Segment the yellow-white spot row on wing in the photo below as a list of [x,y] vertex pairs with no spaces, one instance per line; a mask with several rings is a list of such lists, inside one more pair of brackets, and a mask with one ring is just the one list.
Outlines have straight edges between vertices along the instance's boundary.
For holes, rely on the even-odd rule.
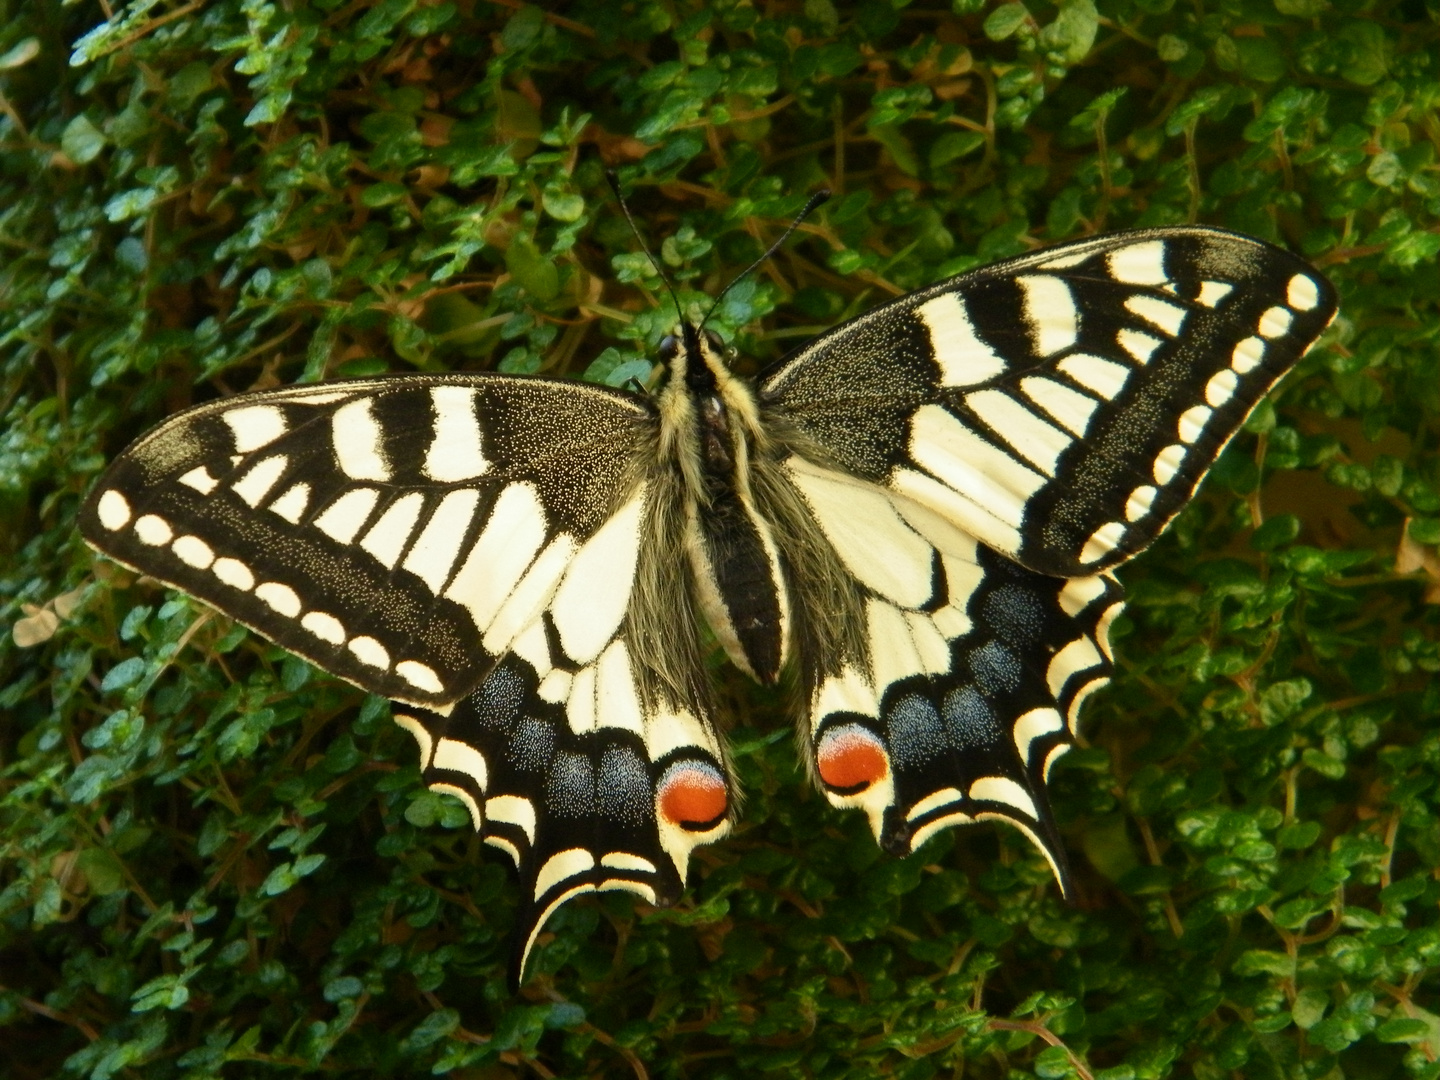
[[343,472],[352,479],[382,481],[390,480],[390,469],[383,452],[383,433],[372,412],[372,398],[361,398],[339,408],[332,416],[332,443],[336,458]]
[[977,819],[963,812],[958,812],[953,814],[945,815],[927,823],[914,832],[910,840],[910,851],[913,852],[918,849],[933,836],[946,829],[957,826],[973,824]]
[[1067,710],[1067,725],[1072,733],[1076,732],[1077,728],[1079,712],[1082,704],[1091,694],[1107,685],[1110,680],[1104,677],[1100,677],[1085,683],[1074,695]]
[[254,587],[255,582],[254,577],[248,566],[238,560],[228,557],[223,557],[216,560],[210,570],[218,580],[231,587],[241,591],[248,591]]
[[615,634],[628,607],[633,587],[646,489],[642,484],[632,498],[581,546],[571,561],[549,607],[562,647],[569,658],[577,664],[587,664],[598,655]]
[[613,878],[604,878],[595,887],[595,891],[599,892],[610,891],[626,891],[634,893],[652,905],[657,905],[657,897],[653,888],[648,884],[627,879]]
[[[891,488],[898,494],[923,506],[948,520],[963,525],[964,530],[998,551],[1017,552],[1020,544],[1019,528],[997,517],[993,507],[958,493],[944,483],[912,469],[896,469],[890,479]],[[1006,513],[1013,517],[1015,512],[1007,508]]]
[[1288,332],[1294,319],[1289,310],[1283,307],[1276,306],[1268,309],[1261,316],[1258,325],[1258,331],[1261,336],[1268,339],[1278,338]]
[[1062,278],[1049,275],[1023,275],[1014,279],[1023,291],[1024,316],[1029,326],[1035,351],[1040,356],[1049,356],[1075,345],[1078,338],[1079,313],[1069,286]]
[[103,527],[112,532],[124,527],[129,521],[132,513],[128,500],[117,490],[109,489],[102,494],[97,504],[97,514]]
[[1110,630],[1114,621],[1124,609],[1124,602],[1117,602],[1106,609],[1097,622],[1094,636],[1101,650],[1107,659],[1113,661],[1113,655],[1110,643]]
[[1287,302],[1289,306],[1299,311],[1308,311],[1314,309],[1319,303],[1319,293],[1318,288],[1314,280],[1302,274],[1297,274],[1291,278],[1287,285]]
[[1117,344],[1133,359],[1140,364],[1148,363],[1156,349],[1162,344],[1161,340],[1149,334],[1133,329],[1123,328],[1117,332]]
[[1029,376],[1021,379],[1019,385],[1025,395],[1066,429],[1077,436],[1083,437],[1100,402],[1053,379],[1037,376]]
[[825,679],[816,695],[811,717],[812,730],[825,718],[838,712],[850,712],[873,718],[878,717],[878,705],[876,692],[855,667],[847,665],[838,676],[830,676]]
[[573,676],[566,705],[567,721],[573,733],[580,735],[593,731],[596,726],[595,699],[596,677],[596,667],[592,665],[584,668]]
[[200,465],[190,470],[178,478],[178,482],[202,494],[207,495],[211,494],[218,485],[219,481],[210,474],[206,466]]
[[1155,480],[1162,486],[1168,484],[1180,468],[1183,463],[1186,451],[1185,447],[1179,444],[1170,444],[1161,450],[1156,456],[1152,470]]
[[1012,729],[1013,738],[1021,760],[1028,764],[1030,748],[1035,739],[1064,730],[1064,722],[1058,710],[1052,707],[1030,709],[1016,720]]
[[1126,520],[1132,522],[1136,521],[1148,514],[1157,491],[1154,486],[1142,485],[1134,489],[1127,500],[1124,510]]
[[469,791],[459,786],[440,782],[429,784],[428,789],[433,792],[452,796],[462,802],[466,807],[470,815],[474,829],[478,832],[483,829],[483,814],[478,803]]
[[662,706],[657,712],[646,718],[644,737],[647,754],[651,761],[658,761],[676,749],[695,746],[704,748],[719,758],[719,748],[713,735],[693,714],[683,708]]
[[275,440],[286,432],[287,427],[283,411],[276,406],[256,405],[233,409],[223,413],[222,418],[232,432],[235,453],[242,455],[259,448]]
[[930,545],[907,525],[886,492],[870,484],[818,467],[793,454],[785,463],[825,536],[846,566],[866,587],[902,606],[916,608],[928,602],[932,590]]
[[484,529],[472,547],[463,565],[445,591],[444,596],[464,606],[470,613],[477,628],[483,632],[490,624],[540,549],[546,534],[546,518],[535,488],[529,482],[508,485],[496,500]]
[[607,852],[600,858],[600,866],[608,868],[653,874],[658,872],[658,868],[648,859],[636,854],[625,852]]
[[397,675],[416,688],[428,693],[439,694],[444,690],[444,686],[437,673],[430,666],[414,660],[406,660],[397,664],[395,670]]
[[1053,747],[1047,754],[1042,769],[1042,781],[1048,783],[1051,770],[1056,761],[1071,749],[1071,744],[1063,742]]
[[595,711],[597,728],[618,728],[632,731],[644,738],[644,719],[626,645],[623,639],[617,638],[604,650],[596,664],[596,693]]
[[293,485],[271,504],[269,510],[293,524],[298,524],[308,505],[310,494],[310,485],[302,482]]
[[1263,340],[1253,335],[1244,339],[1237,344],[1232,354],[1231,366],[1236,371],[1243,375],[1255,369],[1263,359],[1265,347]]
[[1089,637],[1080,637],[1070,642],[1056,653],[1051,659],[1046,672],[1047,685],[1052,695],[1058,697],[1070,677],[1076,673],[1099,666],[1103,663],[1102,656]]
[[1104,399],[1114,399],[1120,394],[1132,370],[1121,364],[1085,353],[1076,353],[1061,360],[1056,368],[1079,384]]
[[489,463],[484,456],[482,434],[475,408],[476,392],[470,388],[455,386],[441,386],[430,389],[435,416],[432,437],[423,467],[424,474],[436,482],[451,483],[477,478],[488,471]]
[[154,514],[146,514],[137,519],[134,527],[136,534],[142,543],[152,546],[162,546],[170,543],[173,538],[173,532],[169,523],[163,518]]
[[346,638],[346,632],[340,621],[332,615],[322,611],[310,611],[300,619],[301,626],[317,638],[335,645],[343,644]]
[[969,796],[972,800],[983,801],[1001,802],[1014,808],[1034,819],[1038,819],[1038,812],[1031,797],[1021,785],[1007,777],[992,776],[978,778],[969,788]]
[[197,536],[185,535],[176,539],[172,545],[172,551],[183,563],[200,570],[208,569],[214,562],[215,554],[212,548]]
[[1140,295],[1133,295],[1126,300],[1124,305],[1126,309],[1160,329],[1173,338],[1181,332],[1188,311],[1183,307],[1152,296]]
[[567,533],[557,534],[531,565],[504,603],[484,633],[483,642],[486,651],[492,655],[499,655],[508,650],[515,636],[526,627],[548,603],[576,549],[574,539]]
[[1060,455],[1074,442],[1069,435],[1042,419],[1003,390],[983,390],[966,396],[964,401],[985,423],[1020,455],[1037,467],[1047,476],[1054,477]]
[[414,717],[396,712],[392,714],[395,723],[414,737],[417,743],[420,754],[420,768],[423,770],[429,766],[433,748],[433,739],[429,732],[421,721]]
[[410,492],[392,503],[368,530],[360,542],[359,547],[374,557],[380,564],[388,569],[394,569],[415,527],[424,504],[424,496],[417,492]]
[[979,338],[961,297],[954,293],[944,293],[918,306],[914,310],[928,330],[936,363],[940,369],[942,386],[963,387],[987,381],[1003,373],[1007,366],[1004,360],[987,344]]
[[440,594],[456,560],[479,501],[479,492],[469,488],[454,490],[446,494],[429,518],[424,528],[406,554],[401,566],[422,579],[434,594]]
[[[1017,529],[1021,523],[1026,501],[1045,484],[1047,478],[1022,464],[1009,454],[970,431],[940,405],[926,404],[916,411],[912,419],[909,450],[913,459],[956,492],[990,515]],[[921,498],[921,502],[945,512],[927,499]]]
[[963,610],[952,605],[947,605],[934,613],[931,617],[932,623],[947,641],[951,641],[969,632],[973,625],[972,621]]
[[[518,870],[521,862],[521,856],[518,848],[502,835],[498,834],[493,834],[482,838],[485,844],[500,850],[509,856]],[[531,933],[531,942],[536,934]],[[575,891],[584,891],[583,887]]]
[[951,664],[950,650],[947,641],[936,625],[932,616],[921,612],[907,612],[905,618],[907,623],[924,671],[930,674],[941,674],[949,671]]
[[892,604],[873,597],[867,604],[867,629],[872,675],[872,684],[880,690],[911,676],[925,672],[926,666],[919,653],[904,614]]
[[544,625],[540,619],[536,619],[520,633],[515,638],[510,647],[512,653],[524,660],[534,669],[537,679],[542,680],[548,676],[553,667]]
[[379,498],[378,490],[369,488],[358,488],[346,492],[327,507],[314,521],[314,527],[338,543],[350,544],[372,513]]
[[1096,562],[1105,557],[1118,546],[1124,535],[1125,529],[1123,523],[1113,521],[1102,525],[1094,531],[1085,544],[1080,555],[1080,563],[1085,564]]
[[946,574],[948,595],[951,604],[963,609],[984,578],[985,574],[982,568],[974,561],[957,559],[945,554],[942,558],[942,564]]
[[1058,599],[1062,610],[1072,617],[1076,615],[1104,593],[1105,583],[1102,577],[1096,575],[1069,579],[1059,593]]
[[348,642],[347,647],[352,654],[364,664],[384,670],[390,666],[390,657],[388,652],[380,642],[371,636],[358,636]]
[[271,581],[260,584],[254,591],[257,598],[261,600],[278,613],[290,618],[296,618],[302,609],[299,597],[293,589],[281,583]]
[[976,821],[995,820],[1003,822],[1024,834],[1045,858],[1051,869],[1057,883],[1061,886],[1063,895],[1064,881],[1055,858],[1033,829],[1023,821],[1009,815],[1001,813],[985,812],[976,815]]
[[1206,280],[1202,282],[1200,291],[1197,299],[1198,303],[1208,308],[1214,308],[1233,290],[1233,286],[1229,283]]
[[537,691],[538,696],[543,700],[552,704],[558,704],[566,701],[570,694],[573,681],[573,674],[559,669],[553,669],[540,681]]
[[1108,266],[1111,274],[1118,282],[1137,285],[1162,285],[1168,280],[1164,267],[1164,246],[1162,241],[1152,240],[1129,245],[1108,253]]
[[264,459],[247,471],[243,477],[232,485],[232,490],[248,505],[253,508],[259,505],[283,473],[288,464],[288,457],[284,455],[273,455]]
[[1216,373],[1207,383],[1205,391],[1206,402],[1217,409],[1230,400],[1238,384],[1238,377],[1234,371],[1227,368]]
[[479,791],[483,793],[486,789],[488,782],[488,770],[486,761],[482,753],[463,741],[442,737],[435,744],[432,767],[462,773],[471,777]]
[[1182,443],[1191,444],[1197,441],[1213,413],[1208,406],[1193,406],[1180,415],[1177,427],[1179,437]]
[[523,831],[532,845],[535,841],[537,822],[535,807],[531,800],[517,795],[500,795],[486,799],[484,809],[487,817],[492,821],[515,825]]
[[960,790],[954,787],[945,787],[935,791],[916,802],[906,814],[906,821],[913,821],[941,807],[962,801],[964,796]]
[[945,556],[974,565],[977,555],[977,542],[974,537],[958,528],[950,521],[929,508],[908,498],[893,494],[888,498],[908,525]]

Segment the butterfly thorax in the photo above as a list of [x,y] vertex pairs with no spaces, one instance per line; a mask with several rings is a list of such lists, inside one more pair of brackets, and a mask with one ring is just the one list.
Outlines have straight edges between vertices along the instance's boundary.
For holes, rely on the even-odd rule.
[[786,579],[771,524],[756,506],[751,480],[752,461],[765,451],[756,399],[750,386],[727,369],[719,336],[688,325],[661,344],[660,356],[669,364],[669,379],[660,396],[661,451],[683,478],[686,547],[702,612],[733,662],[761,682],[774,683],[787,659],[790,635],[790,607]]

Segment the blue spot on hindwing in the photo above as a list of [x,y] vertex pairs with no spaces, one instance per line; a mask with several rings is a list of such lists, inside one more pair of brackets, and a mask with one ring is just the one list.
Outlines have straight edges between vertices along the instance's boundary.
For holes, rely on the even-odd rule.
[[886,714],[888,743],[892,760],[896,767],[902,768],[920,764],[946,751],[947,743],[943,724],[933,702],[918,694],[910,693],[901,698]]
[[969,663],[974,680],[981,691],[988,696],[994,696],[1017,690],[1021,684],[1023,676],[1023,668],[1020,660],[1016,654],[998,641],[991,641],[973,650],[969,657]]
[[1004,737],[993,708],[983,695],[974,686],[963,686],[947,693],[943,702],[943,716],[953,741],[962,749],[992,747]]

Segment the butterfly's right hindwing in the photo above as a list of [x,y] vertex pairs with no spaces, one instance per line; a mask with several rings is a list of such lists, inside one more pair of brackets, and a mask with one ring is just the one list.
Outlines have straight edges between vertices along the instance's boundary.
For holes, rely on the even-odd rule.
[[359,380],[253,394],[206,404],[173,417],[117,458],[82,507],[79,526],[88,542],[115,559],[196,596],[318,665],[378,695],[438,707],[463,698],[549,604],[563,645],[576,665],[591,662],[621,622],[638,544],[636,517],[637,447],[646,446],[655,421],[649,407],[628,396],[579,383],[483,376],[448,375]]

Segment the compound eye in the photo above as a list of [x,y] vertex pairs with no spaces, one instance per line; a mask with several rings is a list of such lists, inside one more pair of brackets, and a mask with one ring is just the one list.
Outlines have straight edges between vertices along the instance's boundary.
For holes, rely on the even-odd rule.
[[704,333],[707,345],[716,352],[723,354],[726,350],[722,339],[715,331],[706,329]]
[[658,356],[661,361],[667,363],[675,357],[679,349],[679,339],[674,335],[667,335],[661,341],[658,348]]

